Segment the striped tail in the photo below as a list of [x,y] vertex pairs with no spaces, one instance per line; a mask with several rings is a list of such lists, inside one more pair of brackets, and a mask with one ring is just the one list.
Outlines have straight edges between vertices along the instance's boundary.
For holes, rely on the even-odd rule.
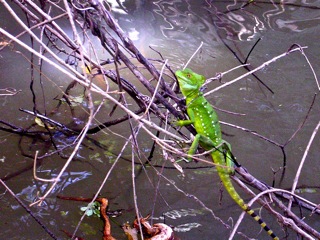
[[[225,167],[221,167],[217,166],[217,170],[220,178],[224,186],[234,201],[247,213],[256,221],[260,224],[263,229],[270,235],[273,240],[279,240],[279,239],[274,233],[267,225],[248,205],[244,203],[244,201],[239,195],[236,191],[232,183],[230,176],[230,171],[229,169]],[[212,157],[215,163],[221,165],[225,165],[219,161],[218,160],[224,158],[220,152],[216,151],[212,153]]]
[[268,233],[273,240],[279,240],[279,239],[274,233],[267,225],[260,216],[258,216],[247,204],[243,204],[245,205],[241,206],[244,211],[248,213],[251,217],[260,224],[263,229]]

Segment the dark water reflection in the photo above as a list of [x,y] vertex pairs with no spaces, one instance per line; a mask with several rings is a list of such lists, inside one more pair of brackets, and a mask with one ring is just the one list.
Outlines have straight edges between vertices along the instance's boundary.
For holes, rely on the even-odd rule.
[[[248,58],[252,68],[284,52],[294,43],[309,47],[305,51],[318,76],[320,59],[319,36],[320,28],[319,1],[286,1],[285,5],[269,1],[253,3],[241,9],[246,3],[235,1],[142,1],[131,1],[116,1],[123,3],[121,7],[113,0],[112,7],[119,24],[128,34],[145,56],[159,58],[158,54],[148,47],[153,47],[162,54],[173,68],[181,68],[200,44],[204,43],[201,52],[190,62],[190,67],[208,77],[214,77],[218,72],[222,72],[241,64],[227,46],[244,62],[249,52],[257,41],[261,39]],[[311,71],[302,55],[295,53],[268,66],[256,74],[274,91],[273,95],[252,76],[209,96],[210,102],[219,108],[234,112],[247,114],[244,116],[232,115],[219,111],[220,120],[248,128],[282,144],[288,141],[305,117],[314,95],[318,90]],[[229,232],[213,215],[217,215],[229,224],[228,217],[232,216],[235,222],[241,211],[224,192],[222,205],[219,204],[219,181],[213,168],[199,168],[200,164],[181,165],[194,168],[186,171],[184,177],[170,165],[161,173],[171,181],[157,178],[161,168],[148,168],[136,177],[138,204],[143,215],[153,212],[154,222],[163,221],[174,226],[178,236],[182,239],[226,239]],[[86,204],[56,200],[56,194],[92,197],[125,142],[121,137],[106,138],[105,134],[98,133],[85,142],[76,156],[76,160],[65,174],[55,190],[53,196],[49,197],[44,206],[32,209],[61,240],[64,236],[59,230],[67,228],[71,233],[81,217],[80,207]],[[33,118],[18,111],[19,107],[32,109],[31,94],[28,90],[29,78],[23,74],[29,66],[21,56],[6,49],[0,53],[0,88],[12,87],[23,90],[23,94],[12,97],[0,96],[0,119],[26,127],[33,123]],[[277,170],[282,166],[283,156],[279,148],[251,135],[223,125],[223,130],[229,134],[225,138],[232,144],[234,152],[238,159],[252,174],[271,185],[273,178],[272,168]],[[127,149],[108,180],[101,194],[110,198],[111,209],[124,209],[124,214],[113,221],[120,224],[134,219],[134,211],[131,172],[131,150]],[[1,199],[1,218],[0,229],[7,239],[49,239],[42,229],[3,191]],[[46,145],[46,139],[21,138],[1,131],[0,140],[1,178],[32,163],[32,159],[21,155],[21,150],[16,147],[21,140],[25,153],[32,155],[37,149],[43,154],[52,149]],[[281,187],[290,188],[299,163],[311,134],[319,119],[320,106],[317,98],[306,124],[285,149],[287,154],[287,172]],[[33,180],[31,169],[6,182],[27,205],[44,192],[49,187]],[[310,150],[301,178],[300,185],[318,186],[319,164],[315,164],[319,157],[319,134]],[[49,160],[45,160],[38,170],[43,178],[55,177],[64,163],[59,156],[54,156]],[[100,239],[102,224],[98,218],[88,218],[80,228],[80,232],[87,233],[85,239]],[[45,84],[45,88],[50,89],[48,99],[53,99],[60,91],[51,89],[66,84],[65,79],[49,69],[48,75],[56,81]],[[264,233],[258,235],[259,227],[247,217],[239,229],[250,236],[268,240]],[[146,135],[141,133],[138,140],[146,159],[152,146]],[[123,124],[111,129],[127,137],[130,132],[127,125]],[[222,82],[229,81],[247,71],[240,69],[223,77]],[[305,220],[320,230],[320,222],[317,215]],[[264,219],[282,235],[275,221],[264,212]],[[65,145],[75,140],[66,136],[53,136],[60,139],[58,144]],[[163,164],[161,152],[158,148],[153,161],[158,165]],[[120,239],[125,239],[121,229],[114,227],[114,235]],[[305,194],[308,199],[318,201],[319,194]],[[192,194],[201,200],[205,206],[201,205],[192,197],[186,197],[186,194]],[[220,85],[218,81],[208,84],[208,90]],[[77,115],[79,122],[87,116],[82,112]],[[8,30],[14,27],[7,21],[6,26]],[[49,109],[57,104],[50,103]],[[60,120],[69,118],[61,115]],[[157,196],[154,186],[158,186]],[[177,191],[175,186],[184,191]],[[136,170],[141,170],[137,164]]]

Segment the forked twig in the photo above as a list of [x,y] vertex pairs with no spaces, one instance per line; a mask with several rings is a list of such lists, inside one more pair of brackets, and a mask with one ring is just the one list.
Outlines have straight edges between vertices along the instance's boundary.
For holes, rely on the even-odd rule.
[[36,170],[37,164],[37,159],[39,151],[36,151],[35,154],[34,160],[33,171],[33,175],[34,179],[39,181],[46,182],[53,182],[57,180],[55,178],[51,179],[46,179],[37,177],[36,171],[38,170]]
[[[169,128],[157,125],[149,116],[153,113],[158,117],[163,112],[162,108],[154,109],[160,105],[166,107],[166,115],[161,115],[160,120],[167,123],[169,112],[175,117],[182,116],[170,102],[174,101],[178,104],[178,98],[168,86],[162,78],[165,74],[165,68],[172,72],[166,61],[161,61],[163,64],[160,72],[138,51],[129,38],[124,35],[120,28],[107,11],[101,1],[88,1],[80,2],[63,0],[66,12],[56,17],[52,18],[43,11],[32,1],[26,0],[26,6],[31,6],[37,14],[32,14],[24,9],[31,20],[38,23],[32,27],[20,24],[30,36],[38,41],[41,47],[51,55],[45,56],[32,48],[0,27],[0,32],[29,51],[56,68],[60,72],[84,86],[89,93],[88,97],[89,107],[89,118],[85,127],[75,142],[75,148],[56,178],[45,179],[37,177],[36,166],[39,159],[37,150],[35,154],[33,170],[35,180],[53,183],[49,190],[34,204],[42,202],[58,182],[78,150],[81,143],[89,132],[89,126],[103,106],[103,101],[94,109],[91,93],[96,93],[105,101],[109,101],[119,107],[122,112],[127,115],[130,120],[131,133],[116,159],[109,170],[96,193],[95,198],[97,197],[115,167],[127,144],[131,141],[132,147],[132,181],[136,214],[139,219],[139,212],[135,178],[139,176],[134,172],[136,155],[134,150],[137,146],[136,131],[134,131],[133,122],[137,123],[139,129],[143,129],[151,139],[161,147],[173,165],[183,174],[183,169],[168,153],[186,157],[190,157],[175,146],[176,141],[184,141],[183,135]],[[139,106],[141,111],[134,111],[126,104],[119,102],[109,90],[109,85],[106,92],[92,82],[93,74],[80,73],[74,68],[65,63],[61,57],[44,44],[44,39],[38,39],[32,30],[38,26],[42,26],[61,41],[72,51],[71,56],[84,65],[92,66],[103,73],[104,80],[108,81],[113,75],[116,83],[122,89],[119,69],[117,64],[124,63],[123,69],[131,71],[134,77],[140,80],[152,97],[146,105],[146,109]],[[77,22],[72,11],[71,7],[75,9],[74,13],[83,17],[85,24],[80,26],[84,31],[85,41],[88,37],[84,26],[88,27],[94,35],[99,35],[102,44],[113,57],[109,62],[114,62],[117,69],[115,73],[111,70],[112,74],[104,74],[104,71],[109,71],[102,68],[97,54],[92,46],[95,58],[89,56],[81,43],[81,39],[77,29]],[[286,53],[277,56],[251,71],[205,94],[205,96],[236,82],[287,55],[298,50],[304,55],[313,73],[319,91],[320,85],[313,68],[303,51],[304,47],[293,45],[294,48],[289,49]],[[167,178],[163,172],[164,166],[169,161],[164,161],[160,171],[152,166],[156,173],[160,176],[157,186],[152,185],[157,193],[155,199],[159,191],[160,179],[164,179],[168,182],[177,190],[198,203],[211,213],[213,217],[222,223],[227,228],[231,227],[216,216],[213,211],[200,201],[198,197],[183,190],[173,181]],[[69,38],[53,21],[62,17],[68,14],[75,41]],[[300,175],[313,140],[319,130],[319,122],[311,137],[302,159],[292,188],[292,192],[287,194],[291,196],[297,185]],[[100,20],[111,29],[118,35],[120,40],[113,39],[105,31],[98,32],[99,27],[95,28],[96,22],[86,16],[92,13],[91,18],[96,17],[97,13],[101,13]],[[303,234],[304,226],[295,228],[299,222],[299,218],[289,211],[295,231],[306,237],[311,235]],[[284,146],[272,140],[268,139],[248,129],[238,127],[282,148],[282,151]],[[214,166],[213,162],[202,159],[203,155],[207,154],[211,151],[192,156],[193,158]],[[286,192],[278,189],[265,190],[252,200],[254,202],[263,195],[274,191],[281,192]],[[144,71],[153,76],[152,80],[158,80],[155,88],[144,75]],[[5,1],[1,1],[16,21],[18,17]],[[190,62],[202,47],[203,41],[187,62],[184,67],[188,66]],[[138,67],[132,62],[127,53],[143,65]],[[43,115],[37,116],[49,122],[51,119]],[[83,216],[74,232],[74,235],[82,222]],[[54,123],[60,127],[67,130],[65,126]],[[167,75],[174,81],[174,75]],[[157,131],[158,135],[153,134],[152,129]],[[283,223],[290,218],[282,218]],[[159,138],[160,133],[164,135],[163,139]],[[140,152],[136,149],[140,161]],[[283,206],[275,200],[281,209]],[[234,69],[232,69],[220,75],[221,76]],[[289,202],[289,210],[293,203]],[[173,141],[166,140],[169,136]],[[130,92],[123,88],[123,92]],[[164,94],[158,89],[162,88]],[[54,62],[49,58],[55,58]],[[54,44],[52,38],[50,43]],[[236,224],[234,231],[238,228]],[[139,114],[144,112],[144,116]],[[308,203],[313,207],[313,203]],[[24,130],[19,128],[15,130]]]
[[306,47],[299,47],[291,49],[286,52],[279,55],[265,62],[259,66],[252,70],[240,76],[235,79],[228,82],[204,94],[204,96],[210,95],[211,94],[217,91],[234,83],[242,79],[247,76],[248,76],[257,71],[265,67],[281,58],[286,56],[291,53],[298,51],[302,52],[301,51],[301,49],[305,49],[308,47],[304,46]]

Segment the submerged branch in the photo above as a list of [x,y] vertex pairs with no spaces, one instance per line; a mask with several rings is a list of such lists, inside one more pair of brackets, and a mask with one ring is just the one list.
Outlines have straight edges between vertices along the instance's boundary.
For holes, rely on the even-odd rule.
[[[24,113],[32,115],[53,126],[50,130],[46,123],[44,131],[30,131],[36,124],[32,122],[30,127],[19,127],[12,123],[0,120],[1,125],[0,130],[20,135],[33,137],[34,141],[42,141],[51,146],[47,153],[39,157],[35,156],[34,165],[34,173],[41,164],[40,159],[60,153],[64,149],[72,147],[72,151],[56,176],[48,179],[38,178],[35,173],[35,179],[44,184],[51,183],[45,193],[32,204],[41,203],[49,196],[81,149],[84,139],[88,139],[88,134],[98,134],[95,146],[104,150],[101,143],[105,139],[120,135],[125,141],[120,152],[112,164],[107,163],[106,156],[101,157],[108,168],[92,199],[86,201],[99,200],[98,196],[114,171],[127,146],[131,141],[131,160],[133,200],[137,217],[140,218],[140,212],[136,181],[143,170],[148,177],[148,170],[143,164],[148,164],[159,178],[157,184],[148,179],[155,191],[153,208],[159,195],[165,202],[166,198],[160,192],[160,178],[171,185],[173,190],[181,193],[211,213],[214,219],[227,229],[232,227],[220,218],[194,194],[186,191],[166,175],[165,170],[170,168],[177,169],[182,175],[186,174],[184,170],[193,168],[212,167],[213,163],[202,158],[211,151],[194,154],[193,159],[204,165],[193,167],[180,164],[176,159],[188,156],[179,144],[184,143],[187,138],[172,122],[177,119],[185,119],[185,103],[173,90],[175,83],[175,76],[167,60],[161,59],[152,61],[143,55],[121,29],[101,1],[64,1],[65,7],[57,17],[51,17],[45,10],[45,5],[40,7],[33,1],[22,1],[13,0],[26,14],[29,22],[35,25],[29,26],[22,22],[17,13],[4,1],[0,1],[23,29],[20,35],[14,36],[3,28],[0,28],[2,34],[27,51],[52,67],[64,77],[68,85],[63,91],[60,83],[51,80],[57,87],[59,96],[63,95],[57,107],[47,115],[46,102],[52,101],[44,93],[41,105],[34,99],[32,103],[34,107],[33,111],[20,108]],[[290,193],[280,189],[271,188],[254,177],[242,167],[236,169],[247,183],[262,192],[256,197],[277,219],[281,224],[306,237],[310,235],[320,239],[319,233],[290,210],[291,203],[286,207],[282,201],[291,201],[292,197],[300,205],[310,210],[318,208],[313,203],[295,195],[294,192],[311,144],[317,133],[320,123],[318,123],[307,146]],[[300,51],[305,57],[313,73],[318,90],[320,87],[315,72],[303,51],[306,47],[294,45],[288,51],[275,57],[243,75],[204,94],[206,96],[232,84],[278,60],[293,52]],[[249,129],[227,123],[222,123],[247,132],[264,140],[266,144],[272,144],[282,149],[286,161],[284,147],[297,135],[311,112],[312,104],[306,117],[292,136],[285,144],[267,138]],[[100,61],[89,36],[89,31],[98,38],[111,59]],[[78,108],[87,115],[83,128],[76,129],[63,122],[67,119],[74,123]],[[141,136],[153,143],[149,158],[143,162],[144,155],[139,143]],[[71,144],[60,144],[58,148],[53,136],[56,132],[74,136]],[[83,91],[83,103],[72,107],[72,92],[79,84]],[[122,135],[122,127],[115,132],[110,132],[110,136],[101,130],[125,122],[127,127],[130,131],[129,136]],[[55,22],[63,19],[67,16],[72,29],[73,39]],[[40,50],[31,47],[19,38],[22,34],[27,34],[40,45]],[[283,213],[277,212],[259,198],[265,194],[269,194],[276,205]],[[151,158],[157,147],[161,149],[160,164],[152,165]],[[7,87],[0,96],[15,95],[20,92]],[[110,232],[110,223],[103,233],[106,238],[113,239]],[[87,40],[92,49],[88,54],[83,44]],[[103,78],[102,87],[94,80],[99,76]],[[194,128],[190,125],[187,133],[196,134]],[[76,68],[79,63],[86,69],[81,72]],[[142,170],[137,175],[135,167],[138,163]],[[60,122],[53,119],[57,115],[64,116]],[[42,27],[40,37],[35,34],[38,27]],[[54,3],[43,1],[43,4],[57,7]],[[16,175],[9,174],[0,180],[8,179]],[[161,65],[161,71],[154,64],[157,60]],[[66,111],[62,105],[62,99],[67,102]],[[76,227],[73,236],[82,222],[84,215]],[[116,90],[112,91],[110,85],[116,84]],[[38,75],[44,75],[42,65]],[[139,128],[145,131],[146,135],[141,135]],[[45,35],[49,43],[44,42]],[[19,144],[25,144],[20,138]],[[36,90],[31,92],[36,96]],[[105,102],[112,106],[105,106]],[[106,201],[104,207],[108,207]],[[320,212],[315,210],[316,215]]]

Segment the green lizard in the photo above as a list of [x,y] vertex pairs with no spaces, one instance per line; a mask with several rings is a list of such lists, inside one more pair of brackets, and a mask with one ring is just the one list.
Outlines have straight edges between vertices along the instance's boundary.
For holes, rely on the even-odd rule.
[[275,240],[280,240],[260,217],[248,206],[236,191],[229,176],[234,173],[234,165],[241,167],[235,160],[231,152],[231,145],[222,139],[220,126],[217,114],[213,108],[205,98],[200,89],[205,81],[205,77],[196,73],[189,69],[187,69],[180,71],[180,70],[175,73],[179,83],[180,89],[186,99],[187,113],[189,117],[189,120],[180,120],[175,123],[179,126],[184,126],[193,124],[197,133],[191,146],[188,152],[189,157],[188,161],[191,161],[191,157],[196,151],[199,144],[207,151],[211,151],[210,155],[211,155],[213,161],[216,165],[217,171],[224,186],[234,201],[246,212],[255,219],[270,236]]

